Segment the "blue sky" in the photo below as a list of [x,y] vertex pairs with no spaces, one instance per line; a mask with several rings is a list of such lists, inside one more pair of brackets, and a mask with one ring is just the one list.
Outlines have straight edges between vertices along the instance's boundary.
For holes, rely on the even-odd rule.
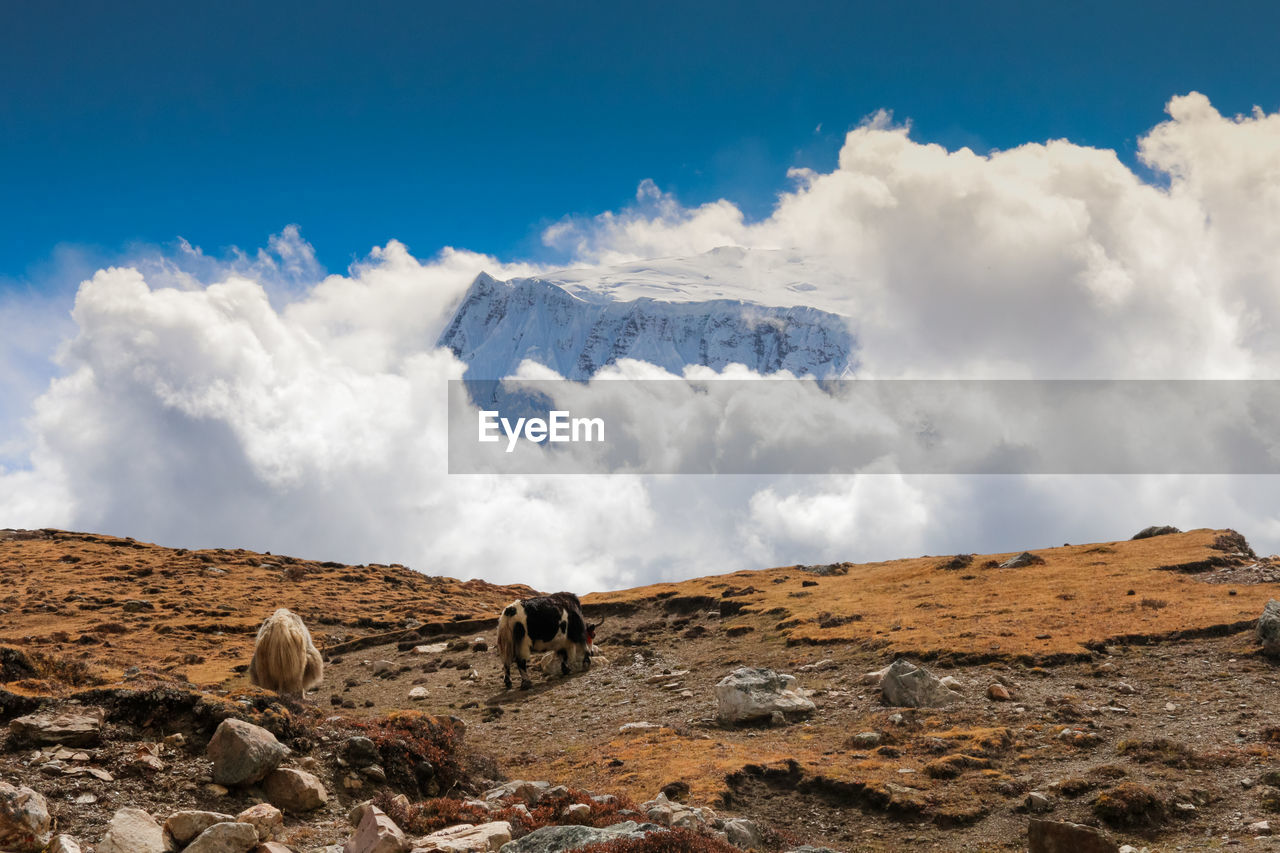
[[180,236],[214,254],[230,246],[257,247],[288,223],[297,223],[327,269],[336,270],[395,237],[421,258],[448,244],[513,258],[551,259],[537,237],[543,227],[567,215],[589,215],[626,204],[646,177],[690,205],[726,196],[754,217],[767,213],[791,166],[832,167],[844,131],[880,107],[913,122],[913,138],[984,150],[1057,137],[1112,149],[1131,162],[1136,138],[1159,121],[1169,96],[1197,89],[1225,114],[1280,107],[1280,66],[1275,49],[1280,7],[1259,3],[1219,3],[1211,16],[1198,3],[963,3],[679,2],[296,3],[106,2],[0,4],[0,283],[54,287],[139,243],[167,245]]

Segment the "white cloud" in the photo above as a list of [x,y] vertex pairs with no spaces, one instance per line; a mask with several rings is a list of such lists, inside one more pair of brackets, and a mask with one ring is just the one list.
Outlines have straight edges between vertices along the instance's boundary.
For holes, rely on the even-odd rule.
[[[463,367],[433,344],[465,287],[481,269],[502,279],[538,269],[452,248],[421,261],[393,240],[343,275],[323,275],[297,229],[285,229],[264,251],[215,259],[188,245],[100,270],[80,286],[58,377],[37,398],[28,357],[51,347],[46,337],[16,344],[13,302],[0,315],[0,392],[15,388],[20,411],[0,416],[0,442],[25,463],[0,472],[0,526],[62,526],[131,535],[189,547],[232,545],[353,561],[402,561],[426,572],[585,590],[764,565],[1023,547],[1124,536],[1149,523],[1236,525],[1266,550],[1280,550],[1276,486],[1271,478],[1181,477],[705,477],[449,477],[445,472],[446,385]],[[1280,369],[1280,344],[1272,333],[1280,295],[1280,116],[1260,114],[1226,119],[1193,93],[1169,102],[1170,118],[1140,140],[1143,162],[1168,177],[1168,188],[1146,184],[1112,153],[1054,140],[982,156],[919,143],[882,113],[850,132],[833,172],[797,171],[770,218],[752,223],[728,200],[690,208],[646,181],[627,210],[557,224],[544,237],[584,266],[697,254],[722,246],[787,250],[833,272],[818,285],[837,296],[853,318],[865,377],[1271,377]],[[758,286],[779,293],[791,283],[762,269]],[[653,367],[621,364],[618,375],[650,375]],[[700,453],[672,436],[666,453]]]

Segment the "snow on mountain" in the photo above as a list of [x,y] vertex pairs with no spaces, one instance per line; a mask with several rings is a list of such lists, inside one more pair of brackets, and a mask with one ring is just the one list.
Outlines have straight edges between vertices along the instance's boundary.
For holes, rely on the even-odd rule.
[[840,375],[855,359],[855,346],[846,316],[831,308],[843,308],[829,274],[788,253],[719,249],[694,258],[655,260],[587,270],[567,270],[536,277],[500,281],[481,273],[472,284],[438,341],[468,364],[468,379],[497,379],[514,373],[522,360],[532,359],[571,379],[583,379],[622,358],[641,359],[678,374],[686,365],[704,365],[718,369],[737,362],[765,375],[781,370],[824,378]]

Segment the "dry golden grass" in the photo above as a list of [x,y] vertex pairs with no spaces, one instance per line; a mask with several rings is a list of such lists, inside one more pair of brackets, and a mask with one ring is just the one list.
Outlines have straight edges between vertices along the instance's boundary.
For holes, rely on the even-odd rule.
[[[321,648],[335,637],[363,636],[398,627],[410,616],[424,622],[447,621],[455,617],[494,618],[510,600],[532,593],[529,588],[428,576],[402,566],[345,566],[236,549],[189,551],[105,536],[58,531],[0,532],[0,645],[11,645],[67,662],[67,666],[98,668],[105,677],[118,677],[126,666],[136,665],[181,673],[196,683],[217,683],[233,675],[233,666],[248,663],[257,625],[278,607],[288,607],[303,616]],[[129,600],[147,601],[152,607],[130,610]]]
[[[1211,546],[1222,531],[1202,529],[1139,540],[1068,546],[1031,551],[1045,562],[1011,570],[987,566],[1010,558],[1014,553],[978,555],[964,568],[942,568],[952,557],[932,556],[848,566],[846,575],[821,576],[792,567],[747,571],[587,596],[586,605],[646,601],[672,596],[707,596],[720,601],[724,592],[751,591],[731,596],[745,607],[725,625],[751,625],[763,635],[791,643],[852,642],[894,654],[974,660],[1015,658],[1044,659],[1081,654],[1088,646],[1126,635],[1164,635],[1180,631],[1200,631],[1256,618],[1268,598],[1280,595],[1279,584],[1234,585],[1205,583],[1192,574],[1173,569],[1225,557]],[[1144,606],[1142,602],[1168,602],[1169,606]]]

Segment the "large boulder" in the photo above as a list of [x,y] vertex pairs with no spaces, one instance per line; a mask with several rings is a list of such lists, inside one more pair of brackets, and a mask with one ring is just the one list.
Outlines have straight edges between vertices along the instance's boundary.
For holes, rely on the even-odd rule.
[[234,821],[234,817],[228,814],[215,812],[195,810],[184,810],[173,813],[165,822],[164,829],[179,845],[186,845],[210,827],[219,823]]
[[415,841],[413,848],[414,853],[484,853],[508,849],[512,834],[511,824],[506,821],[496,821],[478,825],[462,824],[442,830]]
[[784,717],[805,716],[816,710],[816,705],[795,689],[796,677],[765,668],[739,667],[716,684],[715,690],[718,706],[718,718],[722,723],[730,725],[772,718],[775,713]]
[[238,719],[228,718],[220,723],[205,752],[213,763],[213,783],[225,786],[245,785],[260,781],[278,766],[289,753],[289,749],[278,741],[272,733],[263,728]]
[[42,850],[50,841],[50,827],[51,819],[45,798],[39,793],[27,787],[16,787],[0,780],[0,849],[24,853]]
[[250,824],[237,822],[221,822],[213,825],[206,829],[185,849],[183,853],[247,853],[257,847],[259,840],[256,828]]
[[885,705],[897,707],[939,707],[950,703],[960,696],[924,668],[913,664],[904,659],[897,659],[886,671],[880,684]]
[[97,853],[166,853],[170,849],[166,841],[163,829],[149,813],[137,808],[122,808],[113,815],[106,833],[95,849]]
[[292,768],[282,768],[273,771],[267,776],[264,785],[265,794],[269,802],[285,812],[298,814],[314,810],[326,804],[328,800],[328,794],[322,782],[316,777],[308,772]]
[[1103,832],[1095,828],[1079,824],[1031,818],[1028,829],[1028,853],[1118,853],[1119,846]]
[[1262,646],[1263,653],[1270,657],[1280,658],[1280,601],[1271,598],[1266,604],[1256,626],[1256,636],[1258,641]]
[[13,719],[8,727],[15,742],[28,746],[62,745],[72,747],[91,747],[99,744],[104,716],[102,710],[94,708],[82,711],[54,712],[41,712]]
[[501,853],[560,853],[590,844],[597,844],[612,841],[642,839],[651,832],[666,832],[664,828],[651,824],[637,824],[631,820],[603,828],[580,826],[548,826],[540,828],[517,840],[501,846]]
[[371,806],[364,811],[363,816],[355,832],[342,848],[343,853],[404,853],[410,849],[409,842],[395,822],[380,809],[375,806]]

